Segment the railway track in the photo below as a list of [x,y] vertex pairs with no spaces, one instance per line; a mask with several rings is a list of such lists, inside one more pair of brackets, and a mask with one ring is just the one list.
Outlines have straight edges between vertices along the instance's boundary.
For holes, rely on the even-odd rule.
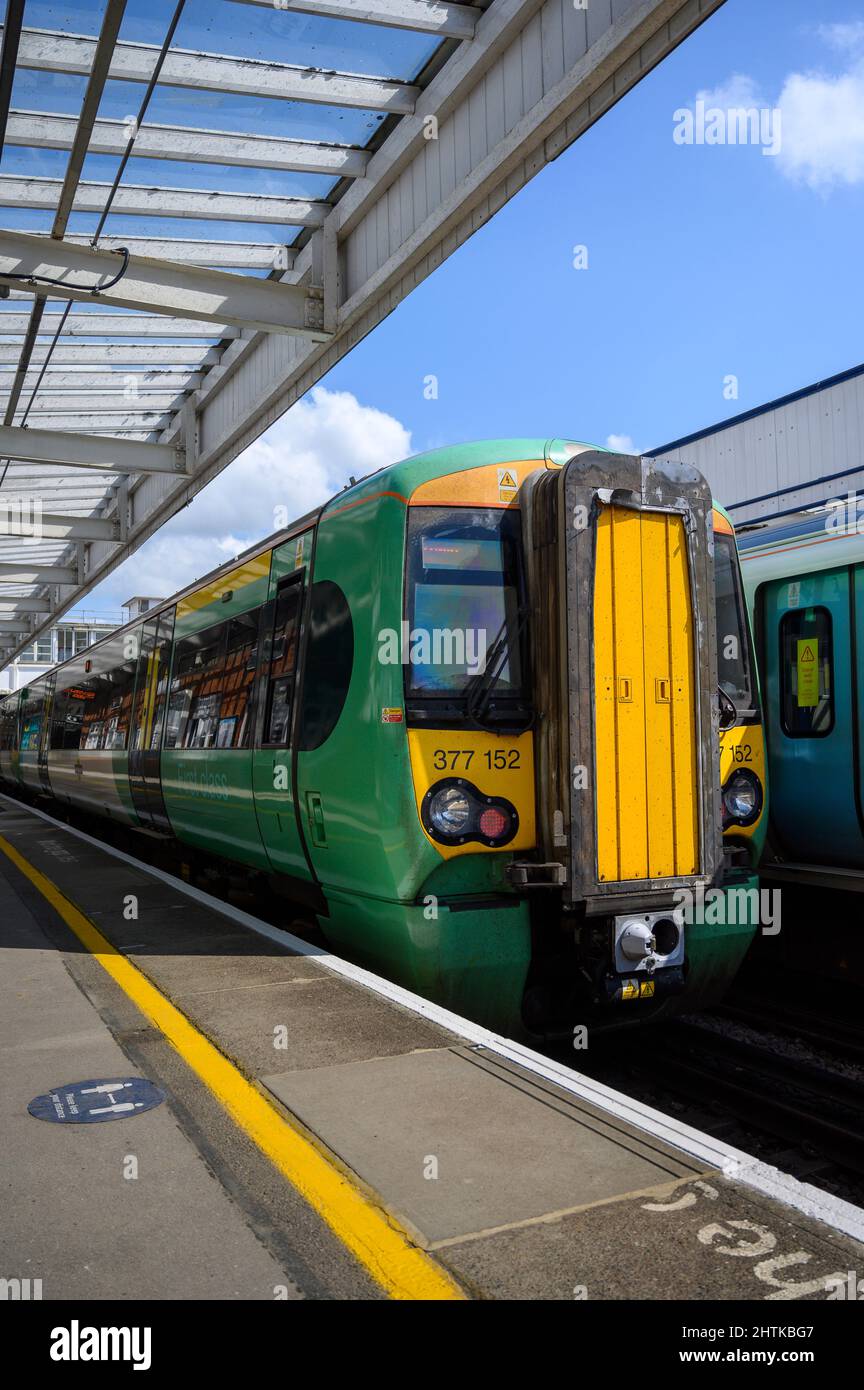
[[[634,1050],[632,1038],[612,1037],[585,1062],[580,1057],[578,1068],[629,1094],[673,1113],[695,1127],[722,1137],[742,1149],[858,1204],[864,1202],[864,1077],[848,1075],[818,1059],[805,1060],[778,1049],[776,1037],[752,1035],[771,1026],[760,1009],[758,1017],[747,1014],[747,1038],[723,1029],[738,1024],[728,1009],[699,1021],[682,1020],[659,1027]],[[842,1029],[837,1030],[831,1040],[836,1048]]]
[[827,1047],[846,1059],[864,1063],[864,1026],[851,1019],[829,1017],[823,1012],[794,1006],[786,1007],[771,1000],[749,995],[736,996],[734,1001],[717,1011],[719,1016],[761,1029],[769,1028],[786,1036],[809,1043],[818,1048]]
[[687,1022],[677,1026],[652,1054],[652,1068],[661,1063],[665,1082],[674,1077],[676,1085],[698,1098],[704,1098],[706,1082],[710,1083],[712,1099],[725,1101],[737,1119],[765,1130],[788,1142],[804,1145],[852,1173],[864,1177],[864,1083],[821,1066],[769,1050],[766,1045],[724,1035],[710,1028]]

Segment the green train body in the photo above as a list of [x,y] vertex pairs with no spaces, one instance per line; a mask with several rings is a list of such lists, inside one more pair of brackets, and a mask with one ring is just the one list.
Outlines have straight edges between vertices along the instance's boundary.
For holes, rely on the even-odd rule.
[[[765,819],[761,720],[731,530],[695,470],[616,455],[566,441],[506,440],[436,450],[384,469],[0,704],[0,779],[9,786],[160,836],[260,874],[319,923],[333,948],[456,1011],[506,1032],[562,1030],[581,1022],[636,1022],[715,1002],[731,981],[756,930],[755,877]],[[723,532],[726,618],[737,610],[734,725],[718,735],[714,531]],[[624,567],[631,555],[644,555],[644,568],[628,580]],[[634,584],[642,595],[639,616],[627,615]]]

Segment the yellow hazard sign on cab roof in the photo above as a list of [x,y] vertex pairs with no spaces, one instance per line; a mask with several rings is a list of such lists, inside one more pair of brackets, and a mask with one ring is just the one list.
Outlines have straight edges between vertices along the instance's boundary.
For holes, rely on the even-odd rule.
[[518,475],[513,467],[504,467],[498,469],[497,475],[498,481],[499,500],[508,502],[513,500],[519,486]]

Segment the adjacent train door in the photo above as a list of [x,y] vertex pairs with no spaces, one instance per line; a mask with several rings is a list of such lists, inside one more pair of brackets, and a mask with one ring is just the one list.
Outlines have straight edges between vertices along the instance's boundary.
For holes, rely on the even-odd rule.
[[864,614],[864,570],[839,569],[766,584],[759,591],[766,690],[765,708],[768,737],[772,824],[782,853],[800,863],[835,863],[864,868],[864,837],[861,830],[861,704],[864,667],[855,643],[855,613]]
[[143,827],[167,833],[171,830],[162,793],[160,766],[162,736],[169,683],[174,613],[172,609],[146,622],[140,632],[141,646],[138,655],[135,700],[129,746],[129,776],[132,801]]
[[253,754],[253,786],[258,824],[272,870],[303,880],[311,879],[295,798],[294,735],[299,653],[301,649],[308,554],[303,537],[286,543],[273,553],[270,598],[263,612],[262,653],[259,675],[255,747]]

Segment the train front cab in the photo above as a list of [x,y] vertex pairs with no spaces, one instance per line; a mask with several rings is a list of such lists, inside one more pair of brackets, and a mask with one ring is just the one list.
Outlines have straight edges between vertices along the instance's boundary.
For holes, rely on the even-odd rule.
[[[535,586],[535,699],[538,716],[538,839],[544,861],[564,860],[561,924],[573,927],[579,988],[565,999],[565,1014],[589,1003],[596,1021],[627,1022],[710,1005],[722,997],[751,943],[759,918],[757,863],[765,798],[764,752],[750,641],[731,524],[713,504],[703,478],[685,465],[582,452],[558,474],[531,477],[522,504],[528,572]],[[541,1005],[557,990],[560,1017],[564,961],[553,953]],[[540,983],[543,955],[536,929],[532,981]]]
[[[405,717],[416,814],[427,842],[401,861],[394,839],[389,866],[413,892],[413,902],[363,904],[355,895],[328,888],[328,934],[419,990],[495,1027],[556,1032],[578,1022],[638,1022],[680,1009],[707,1005],[722,997],[751,942],[758,915],[755,869],[764,803],[764,771],[756,686],[740,684],[752,667],[731,528],[722,516],[724,628],[735,618],[720,678],[747,699],[722,701],[734,726],[722,734],[723,799],[718,733],[718,663],[710,493],[696,471],[590,450],[590,446],[554,445],[539,461],[504,455],[496,464],[445,472],[408,487],[404,607],[399,616],[400,641],[418,646],[401,654],[400,684],[379,664],[375,700],[382,724],[373,735],[386,750],[388,721]],[[455,658],[423,648],[423,637],[455,631],[465,635],[466,649]],[[470,633],[491,633],[485,673],[471,660]],[[318,543],[326,554],[328,527],[323,524]]]

